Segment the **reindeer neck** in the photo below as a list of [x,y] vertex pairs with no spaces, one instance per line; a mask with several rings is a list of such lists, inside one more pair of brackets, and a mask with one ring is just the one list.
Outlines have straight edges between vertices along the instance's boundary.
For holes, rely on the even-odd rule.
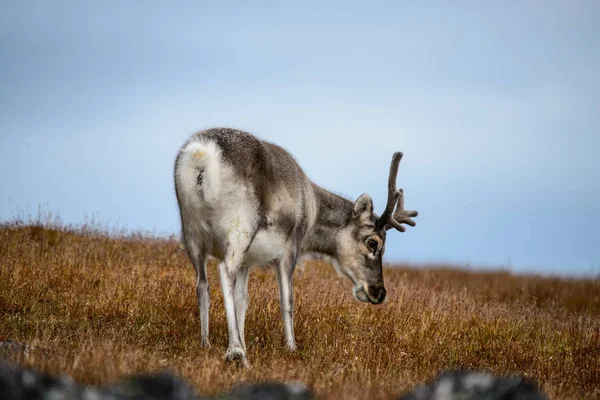
[[337,258],[337,247],[336,245],[337,235],[340,229],[348,224],[352,216],[353,202],[327,190],[313,183],[312,185],[316,201],[317,211],[316,221],[308,240],[306,251],[317,253],[331,257]]

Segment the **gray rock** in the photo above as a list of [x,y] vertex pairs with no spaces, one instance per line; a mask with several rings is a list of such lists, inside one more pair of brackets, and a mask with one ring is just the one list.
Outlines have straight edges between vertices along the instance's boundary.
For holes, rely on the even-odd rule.
[[534,382],[518,376],[495,376],[483,372],[471,371],[447,371],[440,374],[435,380],[414,389],[400,398],[400,400],[515,400],[547,400],[547,396],[542,392]]
[[232,392],[220,398],[222,400],[306,400],[314,398],[313,397],[312,393],[307,387],[300,383],[289,383],[285,384],[281,383],[261,383],[263,384],[246,385],[238,386],[233,389]]
[[[66,376],[56,376],[25,368],[19,368],[0,361],[0,399],[6,400],[195,400],[308,400],[313,398],[312,392],[301,383],[272,383],[248,384],[237,386],[229,393],[212,398],[199,396],[187,382],[166,371],[155,374],[129,376],[113,384],[100,387],[92,387],[79,384]],[[441,374],[434,380],[411,391],[400,398],[402,400],[547,400],[546,396],[533,382],[518,376],[507,376],[501,377],[474,371],[448,371]]]
[[53,376],[41,373],[31,369],[23,369],[14,367],[4,363],[0,363],[0,399],[15,400],[60,399],[79,399],[80,387],[69,378],[62,376]]
[[158,400],[195,400],[200,398],[188,383],[173,375],[167,372],[161,372],[156,374],[140,375],[136,375],[128,377],[115,384],[109,385],[100,390],[105,399],[120,399],[135,400],[139,399]]
[[30,351],[34,350],[34,347],[30,345],[16,342],[12,340],[5,340],[0,342],[0,359],[7,359],[21,354],[25,356],[29,355]]
[[[162,400],[209,400],[213,398],[198,396],[193,388],[186,382],[168,372],[145,375],[134,375],[126,378],[116,383],[101,387],[91,387],[78,384],[68,377],[64,376],[55,376],[38,372],[32,369],[17,368],[6,363],[0,363],[0,399],[5,400]],[[300,384],[264,383],[255,385],[245,385],[237,387],[231,392],[214,398],[221,400],[305,400],[312,399],[311,390]]]

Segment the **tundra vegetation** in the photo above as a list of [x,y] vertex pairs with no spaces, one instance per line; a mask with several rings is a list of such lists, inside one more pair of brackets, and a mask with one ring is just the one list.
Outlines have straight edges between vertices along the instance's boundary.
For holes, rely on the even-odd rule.
[[600,397],[600,280],[513,275],[504,271],[465,271],[437,265],[414,267],[405,265],[385,266],[384,273],[388,297],[385,303],[376,307],[355,301],[346,284],[327,263],[309,262],[295,273],[295,331],[298,348],[296,352],[286,351],[276,272],[266,269],[252,269],[249,284],[250,302],[246,324],[246,342],[252,368],[245,369],[223,363],[222,349],[228,345],[227,324],[216,264],[208,267],[212,306],[210,310],[212,348],[201,347],[195,291],[196,275],[177,239],[150,235],[113,232],[109,234],[94,223],[72,228],[55,223],[11,221],[0,225],[0,340],[11,339],[32,347],[18,362],[47,372],[66,374],[83,383],[97,385],[112,382],[125,375],[169,369],[193,384],[200,393],[215,394],[230,390],[235,384],[270,381],[300,381],[310,386],[319,398],[394,398],[437,375],[442,369],[474,369],[500,374],[520,374],[537,380],[552,399],[583,399]]

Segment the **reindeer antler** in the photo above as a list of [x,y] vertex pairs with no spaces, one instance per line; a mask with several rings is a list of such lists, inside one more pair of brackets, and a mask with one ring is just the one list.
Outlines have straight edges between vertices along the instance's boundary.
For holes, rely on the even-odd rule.
[[403,155],[401,152],[395,152],[393,156],[390,169],[388,184],[388,198],[385,210],[383,212],[376,222],[376,226],[379,228],[385,227],[386,231],[393,227],[401,232],[405,232],[406,228],[400,224],[404,224],[403,223],[414,227],[416,224],[412,218],[417,216],[418,212],[415,210],[404,210],[404,197],[402,189],[396,190],[396,181],[399,165]]

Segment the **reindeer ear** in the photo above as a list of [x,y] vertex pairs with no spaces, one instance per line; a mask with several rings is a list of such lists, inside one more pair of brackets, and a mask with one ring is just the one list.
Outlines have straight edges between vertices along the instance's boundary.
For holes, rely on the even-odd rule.
[[373,205],[372,198],[367,194],[363,194],[357,198],[354,204],[353,211],[353,217],[360,220],[365,222],[369,221],[372,216],[373,212]]

